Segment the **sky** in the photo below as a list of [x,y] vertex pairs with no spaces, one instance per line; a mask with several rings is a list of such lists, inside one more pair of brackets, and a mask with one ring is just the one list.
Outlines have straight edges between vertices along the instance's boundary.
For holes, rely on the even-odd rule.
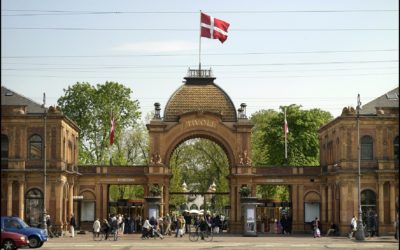
[[[301,0],[262,0],[258,1],[210,0],[196,1],[192,0],[148,1],[118,0],[111,1],[99,0],[45,0],[37,1],[15,0],[2,0],[1,5],[1,84],[41,104],[44,91],[47,97],[46,106],[54,105],[67,87],[77,82],[88,82],[94,85],[112,81],[120,83],[133,90],[132,98],[139,101],[143,117],[154,109],[153,103],[160,102],[163,114],[165,105],[174,91],[183,84],[188,68],[197,68],[200,60],[203,68],[211,68],[216,79],[215,83],[225,90],[237,108],[246,103],[248,116],[262,109],[273,109],[292,104],[302,105],[304,109],[319,108],[329,112],[335,117],[340,115],[344,106],[357,106],[357,94],[361,95],[361,103],[366,103],[398,86],[399,67],[399,8],[397,0],[337,0],[333,1]],[[200,10],[229,23],[228,38],[222,45],[218,40],[199,38]],[[199,58],[199,44],[201,40],[201,55]]]

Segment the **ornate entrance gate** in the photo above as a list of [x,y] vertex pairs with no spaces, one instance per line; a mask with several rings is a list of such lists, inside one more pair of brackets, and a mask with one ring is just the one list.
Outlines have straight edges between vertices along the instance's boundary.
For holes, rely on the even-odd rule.
[[253,125],[246,117],[246,105],[242,103],[237,112],[229,96],[218,86],[214,82],[215,78],[211,74],[211,70],[189,70],[185,83],[173,93],[165,107],[164,116],[160,115],[160,104],[155,102],[155,115],[147,126],[150,139],[150,162],[147,175],[148,185],[145,189],[145,195],[149,195],[149,186],[156,184],[162,187],[161,202],[161,214],[169,213],[169,190],[171,171],[169,164],[171,155],[176,147],[182,142],[192,138],[205,138],[213,141],[222,147],[226,154],[229,162],[229,190],[231,213],[229,220],[231,231],[241,231],[241,225],[240,202],[238,190],[243,185],[252,185],[253,166],[250,158],[251,148],[251,129]]

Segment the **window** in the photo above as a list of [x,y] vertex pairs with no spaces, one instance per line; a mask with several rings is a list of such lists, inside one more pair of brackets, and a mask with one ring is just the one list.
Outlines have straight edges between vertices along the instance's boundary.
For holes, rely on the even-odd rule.
[[394,140],[393,144],[394,148],[394,158],[395,160],[399,160],[399,136],[397,136]]
[[18,230],[23,228],[23,227],[17,219],[13,218],[5,218],[4,221],[4,227],[7,229],[12,231],[13,230]]
[[29,142],[29,159],[34,160],[42,159],[42,138],[38,135],[34,135],[30,137]]
[[31,226],[37,227],[42,221],[43,215],[42,217],[43,209],[43,194],[40,190],[35,188],[30,190],[26,193],[25,200],[25,214],[26,218],[25,221]]
[[376,194],[371,190],[365,190],[361,192],[361,210],[362,208],[363,221],[367,221],[367,217],[372,215],[376,213]]
[[373,141],[372,137],[368,136],[363,136],[361,139],[361,159],[364,160],[372,160],[373,158]]
[[2,134],[1,137],[1,165],[2,167],[6,167],[8,164],[8,160],[9,144],[8,137],[6,135]]

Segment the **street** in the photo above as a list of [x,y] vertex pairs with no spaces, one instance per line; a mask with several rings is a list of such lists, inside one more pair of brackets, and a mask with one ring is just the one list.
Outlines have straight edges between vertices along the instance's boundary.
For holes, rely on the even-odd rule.
[[309,235],[280,236],[272,235],[264,235],[257,237],[243,237],[240,235],[231,235],[227,234],[214,236],[213,242],[205,242],[200,240],[196,242],[191,242],[186,234],[181,238],[176,238],[172,236],[167,236],[162,240],[158,238],[142,240],[138,234],[122,236],[118,241],[109,240],[105,241],[94,241],[91,234],[77,235],[74,239],[68,236],[50,239],[45,243],[41,249],[66,249],[70,250],[99,249],[119,249],[123,250],[138,249],[178,249],[188,249],[192,250],[199,249],[230,249],[234,250],[243,249],[249,250],[250,249],[322,249],[383,249],[399,249],[398,243],[393,236],[377,237],[360,242],[344,237],[328,237],[314,238]]

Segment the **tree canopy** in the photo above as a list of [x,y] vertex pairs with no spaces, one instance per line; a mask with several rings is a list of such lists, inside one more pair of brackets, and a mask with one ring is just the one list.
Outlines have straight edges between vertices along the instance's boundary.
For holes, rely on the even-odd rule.
[[140,117],[139,104],[138,100],[131,100],[132,90],[119,83],[113,82],[107,82],[94,86],[86,82],[78,82],[64,90],[64,95],[58,99],[58,104],[66,115],[77,123],[81,130],[80,135],[79,164],[103,164],[108,161],[109,133],[111,125],[111,111],[114,115],[116,125],[114,142],[118,142],[122,132],[134,125]]
[[[288,160],[287,164],[291,166],[319,166],[319,143],[317,130],[331,119],[332,115],[328,112],[317,109],[304,110],[298,105],[293,104],[286,107],[287,120],[289,129],[288,138]],[[261,110],[252,115],[251,119],[255,125],[253,131],[252,137],[253,143],[253,153],[252,158],[255,165],[284,165],[285,161],[284,150],[285,146],[283,126],[284,122],[284,112],[285,107],[281,106],[280,108],[282,112],[278,112],[271,110]]]

